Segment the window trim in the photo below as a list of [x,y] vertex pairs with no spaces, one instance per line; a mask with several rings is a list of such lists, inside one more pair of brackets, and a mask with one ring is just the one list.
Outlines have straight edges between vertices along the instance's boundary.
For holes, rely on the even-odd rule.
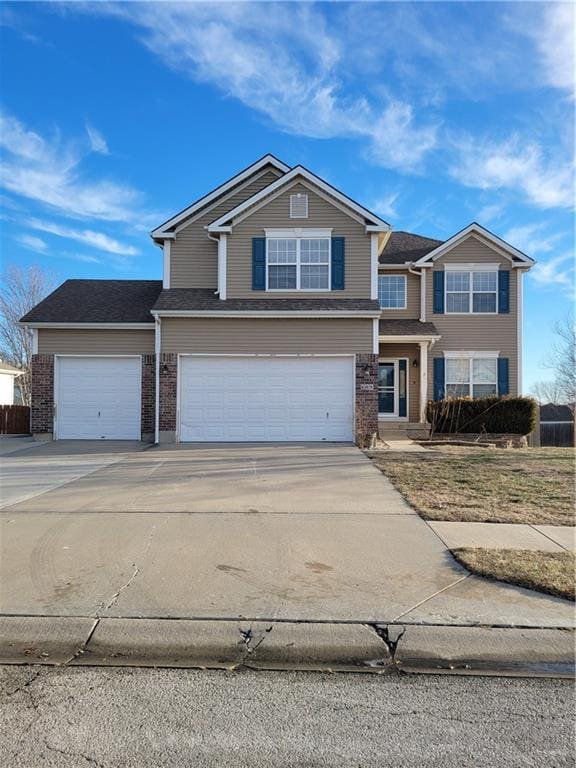
[[[378,300],[381,311],[407,310],[407,276],[402,274],[385,274],[380,273],[378,276]],[[404,299],[403,306],[393,307],[385,307],[380,304],[380,279],[383,278],[391,278],[389,277],[400,278],[403,280],[404,286]]]
[[[293,232],[288,235],[286,233],[278,234],[270,230],[266,230],[265,274],[265,292],[288,293],[300,292],[321,293],[331,292],[332,239],[331,234],[327,235],[321,230],[307,232],[303,231],[296,233]],[[301,273],[300,244],[303,239],[310,240],[328,240],[328,255],[327,259],[328,273],[328,286],[325,288],[301,288]],[[280,240],[296,240],[296,261],[294,265],[296,268],[296,288],[269,288],[269,243],[271,239]],[[318,264],[326,267],[326,262],[322,262]],[[321,236],[316,233],[322,232]]]
[[[499,300],[498,279],[499,265],[495,264],[478,265],[476,264],[451,264],[449,268],[445,268],[444,293],[444,314],[455,315],[479,315],[490,316],[499,314]],[[473,285],[473,277],[474,273],[485,273],[487,272],[496,274],[496,287],[494,291],[474,290]],[[449,291],[447,275],[452,272],[468,273],[469,277],[469,287],[468,291]],[[473,298],[474,294],[495,294],[495,311],[483,312],[474,311],[473,306]],[[468,311],[450,311],[448,308],[448,294],[459,294],[468,293]]]
[[[474,381],[473,364],[475,360],[493,360],[496,362],[495,371],[495,396],[499,395],[498,368],[498,364],[499,352],[492,352],[467,351],[465,352],[444,352],[444,356],[445,360],[467,360],[469,368],[469,380],[466,385],[469,391],[467,395],[459,396],[474,399]],[[448,365],[445,365],[444,380],[444,393],[446,398],[450,397],[448,394],[448,386],[464,386],[464,383],[453,382],[449,383],[448,378]],[[485,381],[478,384],[487,384]],[[488,382],[489,385],[493,382]]]

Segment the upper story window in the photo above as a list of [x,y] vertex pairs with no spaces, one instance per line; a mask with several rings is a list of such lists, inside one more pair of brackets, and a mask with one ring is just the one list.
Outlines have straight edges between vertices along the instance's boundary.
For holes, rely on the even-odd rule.
[[378,296],[381,309],[406,309],[406,275],[379,275],[378,280]]
[[497,357],[472,357],[450,357],[446,358],[445,379],[445,387],[446,397],[467,397],[478,398],[498,394]]
[[267,256],[266,263],[267,280],[266,284],[268,290],[302,290],[319,291],[330,290],[330,254],[331,242],[330,238],[267,238]]
[[303,193],[298,193],[290,195],[290,218],[308,218],[308,195]]
[[446,308],[446,313],[472,313],[495,314],[497,309],[498,270],[447,270],[445,274]]

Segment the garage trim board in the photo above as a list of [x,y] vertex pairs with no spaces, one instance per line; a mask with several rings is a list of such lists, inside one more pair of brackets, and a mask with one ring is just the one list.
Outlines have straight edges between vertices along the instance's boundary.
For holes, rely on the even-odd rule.
[[[351,442],[354,438],[355,416],[355,356],[351,354],[236,354],[183,353],[178,355],[177,390],[177,441],[182,442],[267,442],[304,441]],[[243,376],[251,382],[231,389],[230,376],[241,382]],[[197,382],[200,376],[204,377],[204,384]]]
[[[55,355],[54,374],[54,439],[96,439],[141,440],[142,355],[68,355]],[[101,386],[92,404],[85,402],[87,389],[78,383],[82,374],[87,377],[100,375]],[[67,392],[63,390],[67,377],[77,388],[78,397],[76,402],[73,387]],[[71,411],[76,411],[76,422],[65,413],[67,408]],[[87,362],[82,372],[82,361]],[[100,361],[104,365],[97,368]],[[124,419],[118,417],[120,412]]]

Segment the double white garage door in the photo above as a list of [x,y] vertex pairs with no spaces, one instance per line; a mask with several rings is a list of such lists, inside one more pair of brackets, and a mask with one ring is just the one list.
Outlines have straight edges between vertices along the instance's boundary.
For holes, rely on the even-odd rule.
[[[182,355],[179,364],[178,397],[178,439],[183,442],[304,441],[351,441],[353,436],[354,402],[354,369],[352,357],[280,357],[188,356]],[[56,406],[56,435],[60,439],[140,439],[141,387],[141,361],[139,357],[63,357],[57,357],[55,386]]]
[[351,441],[353,434],[353,359],[349,357],[212,357],[182,356],[180,360],[179,437],[181,441],[330,441]]

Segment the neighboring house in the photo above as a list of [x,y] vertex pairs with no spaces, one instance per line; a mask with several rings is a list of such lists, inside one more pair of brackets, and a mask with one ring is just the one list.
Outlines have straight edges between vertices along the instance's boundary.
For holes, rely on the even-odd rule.
[[574,405],[562,404],[553,404],[544,404],[540,406],[540,445],[545,446],[566,447],[575,445]]
[[0,360],[0,405],[14,405],[14,398],[15,380],[24,372],[19,369],[11,365]]
[[159,226],[150,234],[163,251],[163,281],[68,280],[21,320],[34,330],[32,432],[61,438],[153,439],[157,441],[355,441],[364,445],[379,428],[404,426],[407,430],[424,430],[427,399],[459,395],[513,394],[520,391],[522,276],[535,262],[476,223],[472,224],[444,242],[392,230],[389,224],[302,166],[290,167],[269,154]]

